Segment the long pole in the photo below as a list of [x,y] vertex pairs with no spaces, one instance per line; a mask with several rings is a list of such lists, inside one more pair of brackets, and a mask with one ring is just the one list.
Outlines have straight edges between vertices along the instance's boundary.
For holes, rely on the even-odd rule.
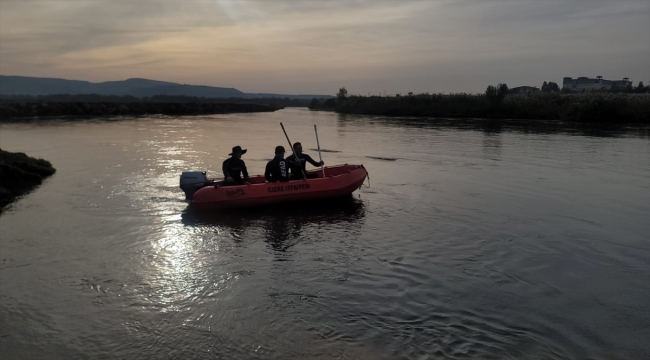
[[[314,124],[315,133],[316,137],[318,150],[319,156],[319,158],[321,162],[322,163],[322,159],[321,150],[320,148],[318,134],[316,125]],[[324,166],[321,164],[321,169],[323,174],[323,178],[325,178]]]
[[[290,141],[286,131],[281,121],[281,126],[287,140],[296,160],[298,163],[298,165],[301,165],[300,163],[300,159],[298,159],[298,157],[295,153],[294,149],[291,142]],[[303,176],[303,180],[307,178],[305,173],[301,166],[301,171]]]

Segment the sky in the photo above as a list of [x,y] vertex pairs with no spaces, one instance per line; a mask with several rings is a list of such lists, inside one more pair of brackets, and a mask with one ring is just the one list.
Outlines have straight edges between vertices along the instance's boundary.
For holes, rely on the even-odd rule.
[[602,76],[606,79],[630,78],[636,84],[640,81],[650,83],[650,0],[309,0],[268,0],[260,1],[226,0],[0,0],[0,74],[85,80],[95,82],[119,80],[136,77],[190,84],[238,88],[242,91],[293,94],[335,94],[341,86],[353,94],[381,94],[481,92],[490,84],[506,83],[510,87],[526,85],[540,87],[544,81],[562,82],[563,77]]

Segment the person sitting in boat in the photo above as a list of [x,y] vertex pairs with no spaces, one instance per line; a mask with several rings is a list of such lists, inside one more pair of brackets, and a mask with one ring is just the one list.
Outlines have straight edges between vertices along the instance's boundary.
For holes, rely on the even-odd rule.
[[290,176],[289,169],[296,165],[284,158],[285,150],[283,146],[277,146],[275,149],[275,156],[272,160],[267,163],[264,176],[266,180],[270,182],[283,181],[290,181]]
[[248,184],[249,177],[245,163],[240,157],[247,152],[247,149],[242,149],[241,146],[235,146],[229,155],[232,156],[223,162],[222,169],[224,176],[223,186]]
[[324,161],[317,162],[313,160],[310,156],[302,152],[302,146],[300,142],[293,143],[293,149],[295,153],[286,159],[296,164],[295,167],[292,167],[291,174],[292,179],[302,179],[304,174],[309,178],[316,178],[319,176],[316,174],[307,174],[306,171],[306,163],[308,162],[314,166],[320,166],[324,165]]

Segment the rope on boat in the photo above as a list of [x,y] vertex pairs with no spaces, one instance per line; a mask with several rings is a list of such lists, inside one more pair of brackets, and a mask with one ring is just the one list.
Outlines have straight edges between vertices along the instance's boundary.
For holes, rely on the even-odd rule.
[[364,166],[364,170],[366,170],[366,176],[368,180],[368,184],[366,187],[365,182],[365,180],[362,184],[359,189],[362,187],[370,188],[370,181],[369,172],[365,168]]

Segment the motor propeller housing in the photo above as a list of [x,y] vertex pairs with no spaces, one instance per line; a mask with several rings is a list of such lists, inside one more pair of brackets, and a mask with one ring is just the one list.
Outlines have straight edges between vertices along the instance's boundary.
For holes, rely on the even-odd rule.
[[184,192],[186,196],[186,200],[191,200],[195,192],[209,183],[209,181],[206,176],[206,171],[184,171],[180,177],[180,187]]

